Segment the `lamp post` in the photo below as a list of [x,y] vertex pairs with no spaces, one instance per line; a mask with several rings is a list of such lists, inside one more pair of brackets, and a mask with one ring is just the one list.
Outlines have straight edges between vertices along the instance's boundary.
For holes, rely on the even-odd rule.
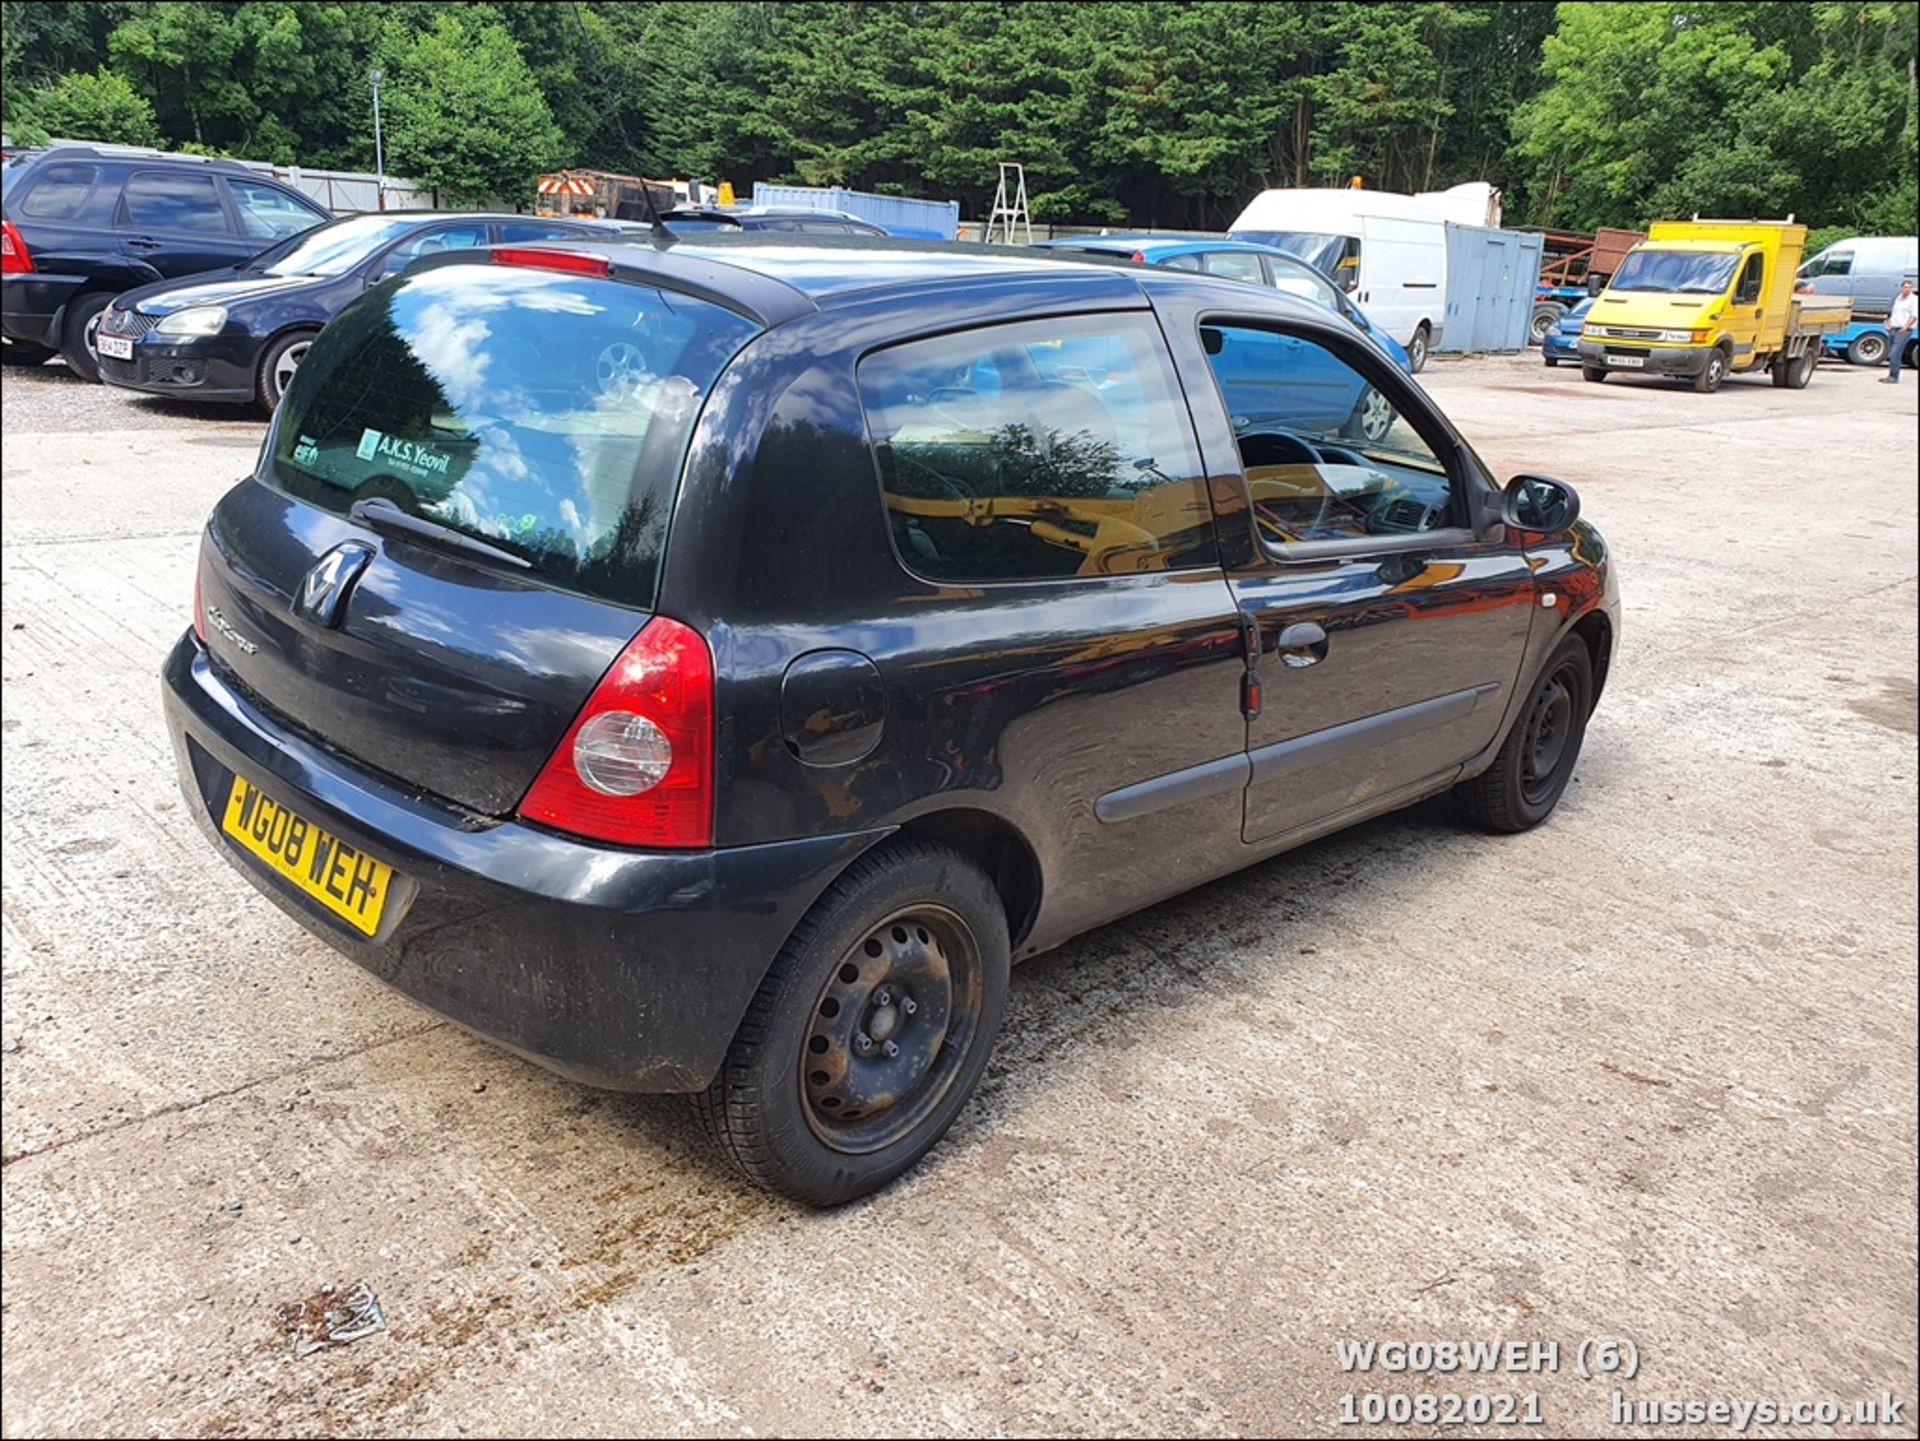
[[377,193],[376,210],[384,211],[384,165],[379,97],[383,74],[382,70],[374,68],[368,74],[372,92],[376,155]]

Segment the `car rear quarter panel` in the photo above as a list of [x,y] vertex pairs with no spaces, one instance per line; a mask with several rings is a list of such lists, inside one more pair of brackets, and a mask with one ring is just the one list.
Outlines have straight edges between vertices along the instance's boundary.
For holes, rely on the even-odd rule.
[[[714,650],[720,709],[715,838],[723,847],[903,824],[942,810],[984,811],[1006,823],[1038,858],[1044,888],[1027,951],[1192,884],[1169,855],[1214,872],[1240,853],[1238,794],[1198,798],[1116,826],[1095,820],[1100,795],[1183,767],[1241,754],[1245,740],[1237,693],[1243,667],[1229,593],[1219,570],[971,587],[933,584],[910,574],[895,556],[854,374],[860,354],[900,338],[973,323],[1115,307],[1146,313],[1138,285],[1119,273],[1046,283],[975,284],[906,302],[848,306],[776,328],[748,347],[716,388],[698,429],[673,519],[660,608],[706,633]],[[781,709],[782,678],[796,659],[830,649],[870,657],[882,677],[884,717],[877,745],[861,759],[822,767],[800,759]]]

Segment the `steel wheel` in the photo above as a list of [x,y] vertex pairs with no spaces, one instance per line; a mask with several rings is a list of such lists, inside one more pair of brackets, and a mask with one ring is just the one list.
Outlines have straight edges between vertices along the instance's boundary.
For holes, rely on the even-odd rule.
[[983,997],[983,975],[979,946],[963,920],[943,907],[924,905],[903,910],[883,922],[847,952],[819,994],[800,1061],[800,1082],[806,1120],[817,1138],[835,1151],[860,1155],[882,1149],[914,1130],[940,1103],[962,1067],[979,1023]]
[[1536,806],[1556,791],[1561,781],[1560,770],[1576,731],[1576,679],[1564,664],[1548,675],[1536,690],[1525,723],[1522,764],[1522,791],[1528,804]]
[[1856,337],[1848,347],[1847,358],[1851,363],[1862,365],[1878,365],[1886,360],[1890,342],[1881,334],[1867,333]]
[[1428,356],[1429,342],[1428,331],[1423,327],[1416,330],[1406,347],[1408,353],[1409,367],[1412,372],[1417,373],[1423,369]]

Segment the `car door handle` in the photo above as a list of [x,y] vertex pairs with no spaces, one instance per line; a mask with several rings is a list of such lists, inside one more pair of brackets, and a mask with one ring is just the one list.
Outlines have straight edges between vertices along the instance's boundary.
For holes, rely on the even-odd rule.
[[160,248],[165,242],[149,236],[133,236],[127,238],[126,243],[132,248],[149,250]]
[[1318,623],[1300,622],[1285,627],[1277,636],[1274,649],[1286,666],[1298,668],[1313,665],[1326,657],[1329,648],[1326,632]]

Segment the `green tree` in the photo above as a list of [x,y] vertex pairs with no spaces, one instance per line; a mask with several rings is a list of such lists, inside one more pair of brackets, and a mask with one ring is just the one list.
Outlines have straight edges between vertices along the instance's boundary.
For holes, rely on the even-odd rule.
[[536,174],[564,161],[567,145],[512,38],[502,26],[450,13],[439,15],[431,29],[411,39],[387,83],[391,171],[420,180],[460,203],[530,197]]
[[55,137],[156,147],[163,139],[151,106],[124,78],[103,67],[90,74],[77,72],[64,75],[52,84],[29,93],[22,107],[22,136],[35,139]]

